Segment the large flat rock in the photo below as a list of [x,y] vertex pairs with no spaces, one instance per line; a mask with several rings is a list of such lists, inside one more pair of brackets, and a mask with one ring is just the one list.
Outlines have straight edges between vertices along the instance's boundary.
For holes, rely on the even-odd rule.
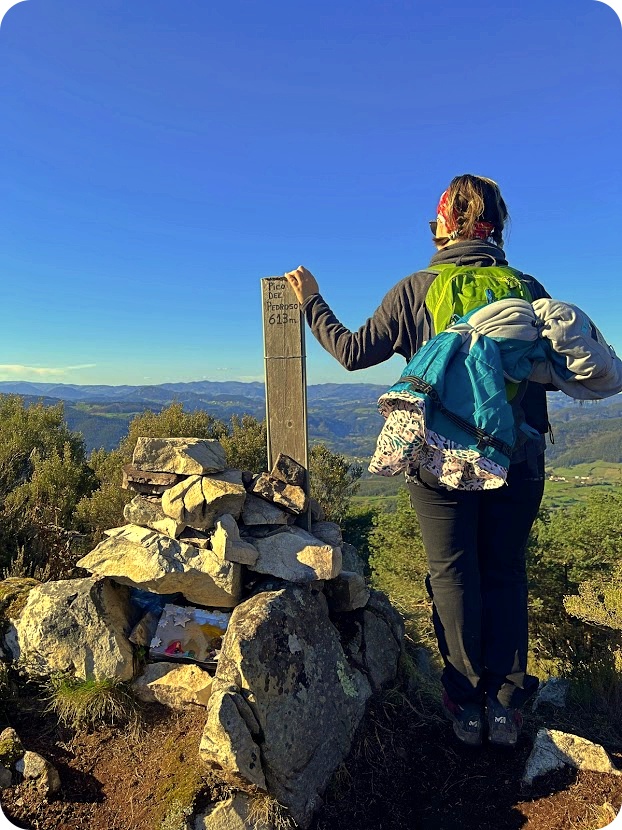
[[108,530],[109,537],[78,562],[78,566],[86,569],[97,575],[110,577],[122,584],[160,594],[172,594],[181,592],[188,601],[201,605],[221,607],[234,607],[241,596],[241,565],[220,559],[211,549],[199,549],[152,530],[132,525]]
[[123,468],[122,488],[134,491],[141,494],[154,495],[160,495],[169,487],[178,483],[181,477],[173,473],[153,472],[140,470],[127,463]]
[[174,473],[180,475],[208,474],[223,471],[226,467],[225,451],[218,440],[189,438],[157,438],[139,437],[134,451],[132,463],[133,467],[147,471]]
[[250,568],[255,572],[272,575],[291,582],[300,583],[334,579],[342,569],[341,548],[326,544],[308,532],[298,527],[289,527],[265,538],[256,538],[252,541],[259,553],[257,560]]

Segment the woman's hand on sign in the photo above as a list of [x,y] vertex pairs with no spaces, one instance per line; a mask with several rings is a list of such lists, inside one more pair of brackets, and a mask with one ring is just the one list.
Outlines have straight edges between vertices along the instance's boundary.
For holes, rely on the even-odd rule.
[[298,299],[299,303],[303,303],[309,296],[319,293],[319,289],[318,284],[314,276],[303,266],[299,266],[296,270],[285,273],[285,277],[292,287]]

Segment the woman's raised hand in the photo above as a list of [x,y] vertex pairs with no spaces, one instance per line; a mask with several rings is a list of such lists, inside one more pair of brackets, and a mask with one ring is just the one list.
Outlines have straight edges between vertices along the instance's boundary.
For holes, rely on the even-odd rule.
[[310,296],[319,293],[319,289],[318,284],[314,276],[303,266],[300,266],[293,271],[285,273],[285,277],[292,287],[300,304]]

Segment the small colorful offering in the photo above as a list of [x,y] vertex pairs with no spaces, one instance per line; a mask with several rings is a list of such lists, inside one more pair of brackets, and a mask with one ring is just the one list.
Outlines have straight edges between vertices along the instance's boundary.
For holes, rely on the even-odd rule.
[[232,612],[215,611],[187,606],[167,604],[163,610],[154,636],[150,644],[150,655],[151,659],[193,661],[213,666],[218,659],[223,638]]

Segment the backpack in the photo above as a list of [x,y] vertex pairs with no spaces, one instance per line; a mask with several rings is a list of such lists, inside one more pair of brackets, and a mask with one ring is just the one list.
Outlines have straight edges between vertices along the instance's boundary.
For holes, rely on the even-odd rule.
[[507,266],[491,266],[479,267],[448,264],[438,265],[428,271],[439,274],[429,288],[426,296],[425,303],[432,317],[435,333],[438,334],[469,312],[498,300],[515,297],[532,303],[532,296],[522,277],[522,273]]
[[[426,295],[425,304],[432,318],[435,334],[439,334],[468,313],[498,300],[509,298],[517,298],[532,302],[531,293],[522,278],[522,273],[508,266],[462,266],[455,264],[438,265],[427,270],[438,275],[431,284]],[[506,382],[506,391],[508,400],[512,400],[518,392],[519,384]]]

